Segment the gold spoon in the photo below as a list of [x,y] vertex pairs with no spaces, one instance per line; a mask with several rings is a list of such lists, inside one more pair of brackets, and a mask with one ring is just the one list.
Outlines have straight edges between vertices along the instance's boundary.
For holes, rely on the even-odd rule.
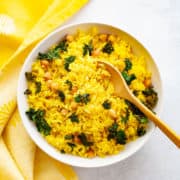
[[136,98],[130,90],[121,74],[118,69],[109,63],[102,61],[98,61],[98,63],[103,64],[104,64],[106,68],[111,74],[111,80],[114,86],[115,94],[118,96],[128,100],[141,110],[150,120],[154,122],[154,123],[176,146],[180,148],[180,136],[176,134],[176,132],[171,129],[168,125],[161,120],[150,110],[144,105],[142,104],[138,98]]

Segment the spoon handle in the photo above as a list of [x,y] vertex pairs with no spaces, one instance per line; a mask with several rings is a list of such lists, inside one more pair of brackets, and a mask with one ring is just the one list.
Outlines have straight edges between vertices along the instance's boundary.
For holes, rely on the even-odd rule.
[[149,119],[153,121],[156,126],[158,126],[159,130],[160,128],[162,132],[163,131],[166,136],[179,148],[180,148],[180,136],[173,130],[164,122],[159,118],[150,110],[144,105],[134,96],[132,95],[130,99],[130,101],[140,109]]

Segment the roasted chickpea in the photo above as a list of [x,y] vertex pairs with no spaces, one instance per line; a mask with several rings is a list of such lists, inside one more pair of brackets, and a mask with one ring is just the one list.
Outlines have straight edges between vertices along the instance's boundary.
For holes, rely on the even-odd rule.
[[78,106],[78,104],[77,103],[73,101],[71,104],[71,106],[72,110],[76,110]]
[[67,35],[66,38],[67,41],[72,42],[74,39],[75,38],[71,35]]
[[72,89],[72,93],[76,93],[78,89],[78,87],[77,86],[73,86]]
[[91,148],[87,153],[88,157],[91,158],[95,157],[95,154],[93,150]]
[[144,81],[145,88],[146,86],[147,88],[151,86],[151,79],[150,78],[146,78]]
[[41,62],[41,65],[42,68],[47,68],[49,66],[49,62],[46,60],[41,60],[40,64]]
[[110,117],[113,119],[117,119],[117,114],[115,110],[114,109],[110,109],[109,112]]
[[92,55],[93,57],[97,57],[100,53],[100,50],[98,49],[96,49],[92,51]]
[[109,35],[108,40],[109,41],[114,42],[116,39],[114,35]]
[[108,36],[107,34],[101,34],[100,33],[99,38],[101,41],[106,41]]
[[51,73],[50,72],[46,72],[44,75],[44,79],[46,80],[50,80],[51,78]]
[[68,114],[68,110],[64,108],[61,110],[61,114],[64,116],[66,116]]
[[78,139],[78,135],[75,135],[74,138],[74,142],[78,144],[82,143],[81,142],[79,138]]

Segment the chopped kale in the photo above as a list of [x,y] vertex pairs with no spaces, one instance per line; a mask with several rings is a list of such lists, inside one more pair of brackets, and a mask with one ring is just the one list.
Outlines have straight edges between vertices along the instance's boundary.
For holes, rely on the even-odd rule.
[[73,151],[74,147],[75,147],[77,146],[73,143],[68,142],[67,144],[71,147],[71,151]]
[[24,92],[25,96],[26,95],[32,94],[32,91],[30,89],[26,89]]
[[133,80],[137,78],[136,77],[134,74],[128,75],[128,74],[125,70],[124,72],[123,70],[122,75],[128,85],[130,85]]
[[151,87],[141,92],[146,96],[146,100],[144,104],[150,109],[152,109],[157,103],[158,99],[158,95],[156,91]]
[[36,83],[35,81],[36,91],[35,92],[36,94],[40,92],[41,90],[41,82],[37,81]]
[[130,110],[126,109],[126,115],[121,117],[121,122],[127,123],[127,122],[129,118],[129,111]]
[[58,95],[62,102],[66,101],[65,100],[65,95],[63,91],[59,90],[58,93]]
[[64,40],[60,42],[55,48],[51,49],[45,53],[43,53],[39,52],[37,59],[41,59],[39,60],[45,59],[50,61],[54,59],[60,58],[60,52],[68,51],[67,50],[68,45],[66,40]]
[[78,135],[78,137],[83,145],[86,146],[92,146],[93,144],[93,142],[88,141],[88,140],[85,134],[83,133],[82,133]]
[[108,101],[110,100],[105,100],[102,105],[104,109],[110,109],[111,107],[111,102]]
[[112,124],[113,125],[108,128],[109,133],[108,136],[108,140],[113,139],[115,138],[117,134],[118,124],[116,122]]
[[70,72],[69,65],[69,63],[65,63],[64,66],[65,69],[69,72]]
[[137,132],[138,137],[139,136],[143,136],[146,132],[145,128],[143,127],[138,127]]
[[65,40],[61,41],[55,48],[57,51],[57,49],[61,52],[67,51],[68,45],[67,41]]
[[127,137],[126,136],[125,132],[123,130],[119,130],[118,132],[117,130],[116,143],[119,144],[126,144]]
[[39,121],[36,121],[36,126],[39,132],[41,132],[46,136],[50,134],[51,128],[45,120],[46,119],[39,119]]
[[92,41],[90,41],[89,44],[84,44],[83,49],[83,56],[86,56],[84,55],[89,54],[91,56],[93,50]]
[[45,112],[44,110],[38,110],[36,111],[35,109],[31,108],[27,111],[26,112],[26,113],[30,120],[32,120],[35,124],[37,128],[37,130],[41,133],[42,133],[46,136],[50,134],[51,128],[44,118]]
[[[28,117],[30,120],[33,120],[34,122],[35,118],[36,118],[37,114],[40,114],[40,116],[43,116],[44,115],[44,111],[39,111],[36,113],[36,111],[33,108],[30,108],[28,111],[26,111],[26,113]],[[39,115],[38,116],[39,116]]]
[[74,100],[78,103],[80,103],[82,99],[82,95],[78,94],[79,95],[75,96]]
[[67,136],[66,134],[64,138],[67,140],[71,140],[75,137],[74,136],[73,134],[67,134]]
[[76,57],[77,56],[70,56],[66,58],[65,59],[64,68],[69,72],[70,71],[69,66],[73,61],[74,63],[74,61]]
[[59,49],[53,48],[54,49],[50,49],[47,53],[43,53],[39,52],[37,59],[41,59],[39,60],[45,59],[50,61],[54,59],[56,59],[60,57],[59,53]]
[[135,90],[134,89],[133,94],[136,96],[138,96],[140,92],[141,91]]
[[108,129],[109,133],[107,139],[108,137],[108,140],[114,139],[115,140],[117,144],[126,144],[126,140],[127,138],[124,131],[122,130],[118,130],[118,125],[117,123],[113,123],[112,126],[111,125]]
[[128,117],[126,115],[125,117],[121,117],[121,122],[126,123],[127,123],[128,119]]
[[131,69],[132,67],[132,62],[127,58],[126,57],[124,63],[125,61],[125,67],[124,71],[127,71]]
[[146,116],[142,115],[136,115],[136,117],[139,122],[139,123],[144,124],[148,123],[148,118]]
[[148,88],[141,92],[146,96],[150,96],[154,94],[157,94],[157,91],[156,93],[152,87]]
[[123,77],[128,85],[130,85],[133,80],[137,78],[136,77],[134,74],[130,74],[129,76],[128,72],[132,67],[132,62],[127,58],[126,57],[124,61],[125,63],[125,67],[121,74],[122,74]]
[[77,115],[74,113],[72,113],[69,117],[72,123],[73,122],[79,123],[79,119]]
[[113,125],[108,128],[109,132],[113,132],[112,133],[117,131],[118,127],[118,124],[116,122],[112,124]]
[[148,121],[147,117],[141,117],[139,120],[141,124],[145,124],[149,122]]
[[25,72],[25,76],[28,81],[32,81],[36,78],[35,77],[32,73],[33,72]]
[[65,154],[65,153],[64,149],[62,149],[59,151],[63,154]]
[[66,80],[65,83],[69,86],[69,90],[72,90],[72,86],[73,86],[71,81],[70,80]]
[[79,102],[87,104],[90,100],[90,94],[86,93],[85,94],[81,94],[83,95],[79,94],[77,96],[76,95],[74,99],[77,103],[81,103]]
[[37,59],[41,59],[39,60],[44,59],[49,59],[49,58],[52,59],[49,57],[48,57],[48,53],[43,53],[39,52],[38,55]]
[[129,101],[127,100],[125,100],[125,102],[128,106],[128,107],[132,112],[133,114],[138,115],[144,116],[144,114],[133,104]]
[[107,42],[103,48],[102,50],[104,53],[111,54],[114,50],[114,49],[111,42]]
[[82,94],[82,100],[86,105],[90,100],[90,94],[86,93],[84,94]]
[[76,57],[77,56],[70,56],[66,58],[65,57],[66,62],[70,63],[74,62],[74,61]]

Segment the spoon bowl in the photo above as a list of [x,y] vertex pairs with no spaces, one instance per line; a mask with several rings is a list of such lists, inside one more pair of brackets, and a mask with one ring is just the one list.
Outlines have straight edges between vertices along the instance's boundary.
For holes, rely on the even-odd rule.
[[180,148],[180,136],[176,134],[176,132],[171,129],[166,123],[159,119],[159,117],[155,115],[152,111],[145,106],[139,99],[135,97],[129,88],[119,70],[111,64],[103,61],[98,61],[98,63],[104,64],[107,70],[110,72],[111,76],[111,80],[114,86],[114,90],[116,95],[122,98],[126,99],[132,103],[136,106],[152,121],[153,121],[156,126],[172,141],[176,146]]

